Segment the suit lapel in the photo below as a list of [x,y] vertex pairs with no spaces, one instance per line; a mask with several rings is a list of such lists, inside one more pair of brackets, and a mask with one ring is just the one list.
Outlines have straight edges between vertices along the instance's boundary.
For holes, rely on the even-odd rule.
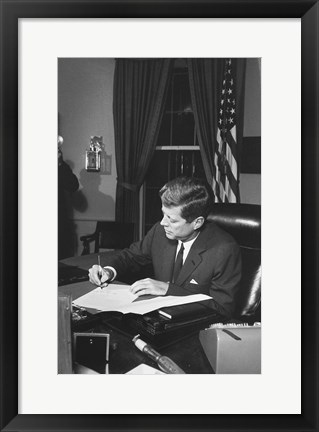
[[197,266],[201,263],[202,259],[199,253],[194,252],[190,251],[175,283],[178,285],[182,285],[189,276],[195,270]]
[[192,246],[176,281],[176,285],[182,285],[185,281],[194,271],[202,261],[201,254],[206,250],[205,229],[204,229],[199,235]]
[[163,250],[162,269],[162,280],[166,281],[170,281],[171,279],[172,274],[175,260],[176,252],[178,242],[176,241],[167,241],[165,245]]

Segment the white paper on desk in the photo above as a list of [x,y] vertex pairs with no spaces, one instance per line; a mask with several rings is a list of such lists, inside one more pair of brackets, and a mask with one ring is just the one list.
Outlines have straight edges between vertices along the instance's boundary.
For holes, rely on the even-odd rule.
[[204,300],[210,299],[212,298],[208,296],[203,294],[194,294],[196,295],[180,296],[159,296],[151,299],[143,300],[136,302],[132,303],[126,307],[122,307],[120,311],[125,314],[130,312],[138,314],[144,314],[160,308],[190,303],[197,302]]
[[134,375],[160,375],[165,374],[165,373],[146,364],[144,364],[142,363],[125,374]]
[[130,292],[130,286],[126,285],[114,284],[109,284],[105,289],[98,288],[78,298],[73,301],[74,304],[81,307],[86,308],[94,309],[102,311],[119,311],[121,312],[120,308],[124,306],[128,306],[138,297]]
[[163,307],[185,304],[210,299],[211,297],[203,294],[199,294],[184,296],[160,296],[150,299],[134,301],[139,296],[133,295],[130,291],[130,286],[125,285],[109,284],[105,289],[98,288],[73,301],[74,304],[81,307],[94,309],[102,311],[116,311],[121,312],[124,314],[129,313],[144,314]]

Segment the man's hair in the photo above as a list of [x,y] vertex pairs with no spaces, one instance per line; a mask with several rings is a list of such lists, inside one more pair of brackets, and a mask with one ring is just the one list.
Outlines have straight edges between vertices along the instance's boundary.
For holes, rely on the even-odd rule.
[[209,190],[205,181],[197,178],[184,177],[180,177],[166,183],[160,190],[159,193],[163,206],[170,208],[171,207],[181,206],[181,215],[187,222],[191,222],[196,218],[201,216],[206,219],[212,207],[212,199]]

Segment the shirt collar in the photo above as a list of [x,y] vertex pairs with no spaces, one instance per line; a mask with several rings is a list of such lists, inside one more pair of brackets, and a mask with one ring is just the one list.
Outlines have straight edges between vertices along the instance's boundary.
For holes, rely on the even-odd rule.
[[184,256],[185,254],[187,255],[190,249],[197,238],[200,232],[198,232],[198,233],[195,238],[194,238],[191,240],[184,242],[183,242],[180,240],[178,240],[178,245],[177,250],[178,252],[180,248],[182,243],[183,243],[184,247]]

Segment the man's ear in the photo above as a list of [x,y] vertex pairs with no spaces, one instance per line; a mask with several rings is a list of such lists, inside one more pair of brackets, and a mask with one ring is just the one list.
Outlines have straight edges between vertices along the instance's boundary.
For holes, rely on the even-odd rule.
[[203,216],[201,216],[197,217],[194,221],[194,229],[196,230],[201,228],[205,221],[205,220]]

